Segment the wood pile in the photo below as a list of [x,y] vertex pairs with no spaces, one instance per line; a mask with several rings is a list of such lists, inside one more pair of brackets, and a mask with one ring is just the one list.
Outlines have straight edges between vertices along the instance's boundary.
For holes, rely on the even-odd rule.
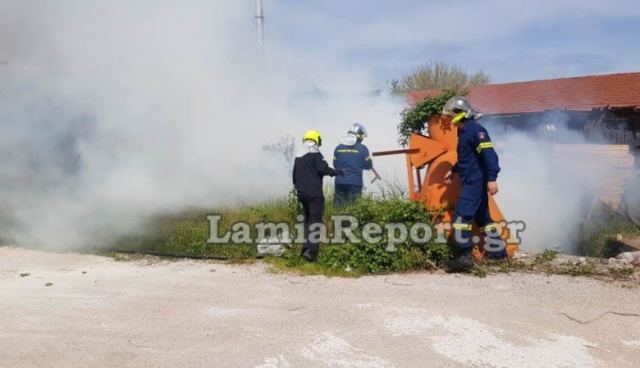
[[553,147],[554,161],[564,168],[573,172],[579,173],[583,179],[584,188],[593,192],[598,199],[616,211],[620,211],[625,185],[635,176],[634,157],[628,145],[588,144],[558,144]]

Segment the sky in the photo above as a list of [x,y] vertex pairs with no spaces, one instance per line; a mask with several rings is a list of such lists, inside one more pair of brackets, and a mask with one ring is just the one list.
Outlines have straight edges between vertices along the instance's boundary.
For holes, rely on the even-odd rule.
[[[302,63],[306,60],[324,60],[327,69],[336,68],[367,76],[375,84],[383,85],[387,81],[399,77],[419,64],[431,61],[441,61],[462,66],[471,71],[481,70],[489,74],[494,83],[620,72],[640,71],[640,8],[635,0],[561,0],[515,1],[495,0],[477,1],[443,0],[264,0],[267,49],[272,53],[287,52]],[[317,75],[309,74],[309,78],[318,78],[324,72],[318,71]]]

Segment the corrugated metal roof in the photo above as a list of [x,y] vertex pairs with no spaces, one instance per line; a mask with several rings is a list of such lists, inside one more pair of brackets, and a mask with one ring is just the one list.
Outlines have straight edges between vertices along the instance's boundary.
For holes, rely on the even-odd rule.
[[[500,84],[493,84],[471,87],[468,97],[476,109],[486,114],[506,114],[538,112],[551,109],[562,109],[578,111],[588,111],[594,108],[611,107],[640,107],[640,72],[554,79]],[[413,104],[427,97],[439,94],[437,90],[430,91],[413,91],[408,93],[408,101]]]

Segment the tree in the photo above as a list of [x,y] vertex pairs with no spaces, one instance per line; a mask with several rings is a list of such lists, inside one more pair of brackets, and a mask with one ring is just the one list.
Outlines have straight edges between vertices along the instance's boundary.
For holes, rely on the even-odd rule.
[[430,90],[437,89],[441,90],[452,89],[464,89],[472,86],[485,84],[489,82],[489,76],[481,71],[470,73],[464,68],[457,65],[449,65],[440,61],[426,63],[414,68],[411,72],[405,75],[399,80],[392,80],[390,83],[391,92],[395,94],[405,94],[410,91],[421,90]]
[[292,169],[293,163],[295,156],[295,152],[296,148],[295,141],[294,137],[290,135],[285,135],[287,136],[280,137],[277,142],[263,145],[262,148],[263,151],[277,156],[283,159],[290,172]]

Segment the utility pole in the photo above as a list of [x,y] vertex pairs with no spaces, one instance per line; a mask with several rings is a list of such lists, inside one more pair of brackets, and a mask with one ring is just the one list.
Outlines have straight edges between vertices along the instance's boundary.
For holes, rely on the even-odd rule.
[[264,36],[264,19],[263,4],[263,0],[256,0],[256,13],[255,17],[257,29],[258,42],[258,46],[261,60],[261,62],[264,62],[265,55]]

